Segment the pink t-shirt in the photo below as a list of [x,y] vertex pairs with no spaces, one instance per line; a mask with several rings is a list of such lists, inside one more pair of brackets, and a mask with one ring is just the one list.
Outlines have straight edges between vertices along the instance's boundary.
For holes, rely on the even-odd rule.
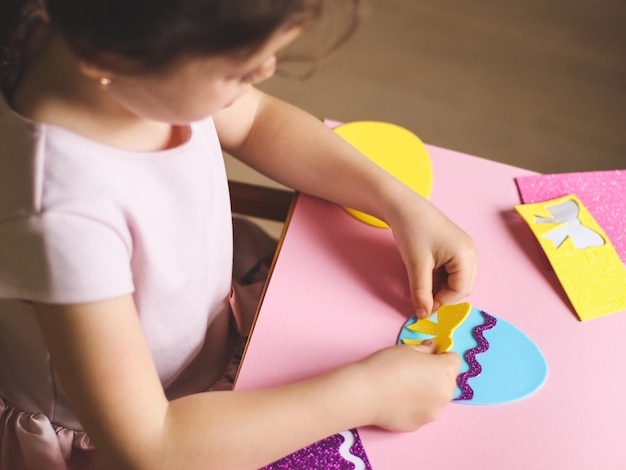
[[189,139],[178,147],[160,152],[144,153],[119,150],[96,143],[59,127],[31,122],[18,115],[0,97],[0,395],[7,402],[25,412],[43,414],[55,424],[79,430],[80,425],[66,405],[64,395],[57,385],[31,302],[70,303],[97,301],[133,293],[143,329],[164,387],[172,383],[203,346],[207,330],[214,318],[222,317],[229,309],[232,263],[232,229],[228,186],[222,155],[212,118],[192,124]]

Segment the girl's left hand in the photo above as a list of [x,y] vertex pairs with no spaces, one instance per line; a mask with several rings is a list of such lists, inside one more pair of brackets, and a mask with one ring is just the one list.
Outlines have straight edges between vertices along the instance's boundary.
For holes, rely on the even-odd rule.
[[408,274],[411,296],[417,316],[423,318],[430,316],[442,305],[455,303],[471,293],[475,279],[477,269],[476,262],[477,258],[475,242],[462,230],[433,205],[415,193],[404,196],[405,200],[394,206],[391,216],[387,218]]
[[221,143],[224,150],[271,178],[291,188],[370,214],[383,220],[391,227],[402,258],[407,268],[413,303],[419,317],[426,317],[443,304],[454,303],[471,292],[476,272],[476,248],[471,238],[430,203],[364,156],[324,125],[319,119],[253,88],[233,105],[214,117]]

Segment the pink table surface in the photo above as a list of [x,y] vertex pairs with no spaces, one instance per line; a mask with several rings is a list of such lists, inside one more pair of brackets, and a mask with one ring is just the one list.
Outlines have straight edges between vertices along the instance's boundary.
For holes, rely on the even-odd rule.
[[[547,381],[536,394],[515,403],[487,406],[449,404],[437,420],[412,433],[393,433],[370,427],[358,429],[374,470],[409,468],[458,469],[626,469],[626,311],[581,324],[576,317],[553,272],[546,267],[531,232],[512,207],[520,202],[514,178],[535,173],[428,145],[434,172],[432,201],[476,240],[479,252],[479,275],[469,302],[512,323],[533,339],[543,352],[549,368]],[[236,384],[238,390],[262,388],[303,379],[360,358],[395,342],[402,325],[411,314],[406,275],[389,230],[370,227],[349,216],[342,208],[309,196],[299,195],[255,325]]]

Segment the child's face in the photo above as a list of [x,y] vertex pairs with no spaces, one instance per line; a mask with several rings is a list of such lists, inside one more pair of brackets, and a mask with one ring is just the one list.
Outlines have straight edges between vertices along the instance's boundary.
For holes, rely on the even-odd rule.
[[251,86],[272,77],[276,67],[276,54],[299,36],[301,32],[300,27],[278,32],[253,54],[243,57],[232,55],[188,59],[167,71],[135,76],[114,75],[113,85],[107,92],[114,99],[132,113],[142,118],[179,125],[190,123],[214,114],[228,107],[249,90]]

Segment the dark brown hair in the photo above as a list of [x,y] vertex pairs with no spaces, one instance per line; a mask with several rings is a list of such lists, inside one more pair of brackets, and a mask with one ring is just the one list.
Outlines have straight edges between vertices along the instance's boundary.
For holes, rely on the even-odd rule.
[[108,68],[114,65],[107,63],[107,57],[118,56],[128,59],[140,70],[158,69],[170,63],[177,58],[187,56],[204,56],[242,50],[262,44],[278,27],[305,22],[316,15],[322,0],[100,0],[96,1],[74,0],[45,0],[46,8],[52,24],[59,28],[79,57]]
[[44,8],[52,26],[62,33],[70,46],[80,58],[99,66],[123,73],[142,73],[165,68],[179,58],[194,56],[207,56],[233,52],[248,53],[253,51],[270,37],[278,28],[299,25],[307,26],[338,5],[343,5],[343,13],[350,12],[342,30],[317,54],[298,55],[296,61],[308,60],[315,62],[329,54],[350,36],[358,23],[359,0],[96,0],[1,0],[0,5],[0,84],[6,91],[15,80],[19,69],[19,50],[26,33],[28,22]]
[[39,7],[35,1],[27,0],[2,0],[0,3],[0,86],[2,90],[7,89],[13,83],[17,76],[20,65],[20,49],[22,49],[23,44],[30,20]]

